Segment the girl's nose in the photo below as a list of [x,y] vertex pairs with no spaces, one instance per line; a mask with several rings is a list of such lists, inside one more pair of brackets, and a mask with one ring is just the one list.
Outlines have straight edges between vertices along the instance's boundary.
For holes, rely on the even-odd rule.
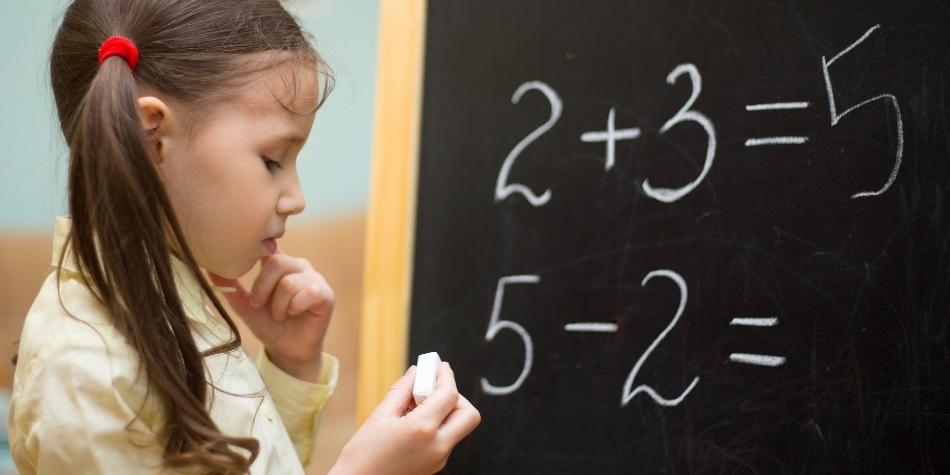
[[281,215],[294,215],[302,213],[305,208],[305,199],[298,178],[294,175],[292,182],[280,197],[277,204],[277,213]]

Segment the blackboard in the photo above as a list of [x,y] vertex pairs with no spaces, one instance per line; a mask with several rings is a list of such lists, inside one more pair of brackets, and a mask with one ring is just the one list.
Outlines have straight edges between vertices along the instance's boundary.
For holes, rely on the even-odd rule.
[[461,389],[483,413],[482,425],[454,451],[445,473],[946,473],[950,466],[950,210],[950,5],[944,1],[549,1],[428,1],[410,307],[409,356],[435,350],[453,364]]

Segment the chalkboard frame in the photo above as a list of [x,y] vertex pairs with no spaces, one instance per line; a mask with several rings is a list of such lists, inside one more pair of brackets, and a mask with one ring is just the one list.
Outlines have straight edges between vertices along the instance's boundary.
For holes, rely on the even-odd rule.
[[427,0],[381,0],[370,191],[365,246],[357,414],[358,422],[364,421],[383,398],[392,383],[402,375],[406,368],[415,223],[416,183],[421,120],[426,14]]
[[[462,230],[469,229],[464,226],[459,226],[459,222],[448,218],[459,217],[467,218],[479,215],[471,206],[460,206],[445,199],[447,194],[453,194],[458,195],[458,189],[454,187],[443,187],[442,191],[449,190],[453,193],[432,194],[429,190],[430,183],[451,183],[451,180],[432,180],[431,165],[432,161],[428,158],[434,155],[439,156],[447,156],[451,154],[444,147],[433,155],[432,137],[452,137],[452,130],[484,130],[488,128],[470,128],[458,127],[458,122],[446,119],[445,115],[437,120],[432,117],[439,117],[439,114],[433,114],[433,109],[430,104],[424,106],[422,99],[423,84],[427,88],[429,93],[434,95],[433,90],[438,91],[439,80],[437,75],[431,75],[426,79],[425,74],[425,65],[423,59],[427,52],[431,55],[429,60],[440,65],[448,59],[441,55],[437,46],[444,44],[458,44],[458,42],[447,41],[442,43],[446,31],[440,27],[446,25],[457,26],[457,23],[433,22],[430,26],[432,31],[426,32],[426,15],[433,19],[443,17],[440,8],[444,8],[445,4],[435,4],[429,5],[423,0],[412,1],[408,0],[382,0],[382,9],[380,37],[379,81],[378,86],[374,149],[374,159],[372,185],[372,199],[370,208],[368,234],[366,253],[366,263],[364,305],[364,315],[362,329],[361,361],[359,407],[359,416],[361,420],[366,418],[374,406],[384,397],[389,386],[404,370],[408,359],[418,352],[429,351],[431,346],[438,346],[438,351],[452,360],[452,350],[459,347],[459,351],[467,351],[468,353],[455,354],[454,359],[465,367],[457,370],[462,378],[469,378],[469,381],[461,380],[460,388],[471,389],[473,385],[471,380],[476,378],[485,373],[478,368],[473,368],[471,356],[478,352],[473,352],[468,342],[474,339],[469,337],[464,345],[460,345],[457,339],[453,340],[456,328],[446,323],[449,319],[438,318],[436,319],[420,318],[421,315],[432,314],[445,315],[449,312],[432,312],[431,309],[441,310],[449,306],[430,305],[425,303],[430,296],[439,296],[450,295],[443,301],[458,301],[460,296],[465,297],[465,292],[452,293],[455,289],[449,289],[442,282],[455,282],[451,279],[444,279],[446,274],[435,272],[436,269],[448,269],[471,268],[472,264],[481,265],[481,262],[496,262],[491,257],[497,255],[490,251],[500,249],[497,242],[492,246],[486,246],[490,252],[477,253],[477,247],[472,245],[466,246],[458,246],[454,249],[450,247],[440,248],[438,243],[450,243],[465,242],[464,236],[456,235],[449,237],[448,231],[453,225]],[[813,60],[820,65],[820,69],[812,65],[813,79],[819,79],[813,83],[828,89],[820,89],[817,95],[813,89],[811,99],[813,103],[822,103],[826,92],[830,110],[830,127],[834,127],[837,120],[842,116],[836,113],[835,104],[827,68],[830,63],[826,59],[826,54],[830,55],[837,51],[846,51],[840,49],[850,41],[852,46],[859,43],[878,30],[885,31],[886,27],[876,23],[878,18],[873,18],[865,22],[862,30],[860,24],[857,32],[851,32],[844,39],[840,38],[830,40],[825,37],[824,47],[815,49],[810,52]],[[859,454],[859,452],[854,452],[850,445],[838,444],[833,450],[817,453],[814,459],[808,456],[812,450],[811,440],[816,440],[820,443],[820,447],[825,447],[825,437],[821,431],[815,430],[816,439],[810,439],[806,437],[792,438],[797,442],[801,442],[802,451],[798,452],[806,457],[797,457],[793,461],[785,460],[783,467],[797,467],[801,469],[805,467],[849,467],[853,469],[860,466],[855,464],[861,457],[855,458],[854,454]],[[508,445],[497,445],[493,447],[485,443],[486,437],[479,439],[480,434],[484,434],[490,431],[491,421],[500,419],[486,417],[481,429],[468,443],[467,449],[465,444],[460,446],[461,457],[456,456],[455,461],[464,460],[467,468],[461,470],[469,473],[478,472],[481,465],[469,462],[481,462],[491,459],[490,455],[492,450],[499,447],[507,449]],[[871,449],[860,452],[864,457],[865,467],[875,466],[879,469],[894,468],[902,460],[899,451],[902,445],[898,443],[892,446],[898,449],[888,451],[883,457],[871,459],[872,452],[883,453],[878,447],[884,447],[879,443],[870,443],[865,446]],[[666,64],[655,66],[655,70],[648,68],[637,68],[638,71],[652,71],[651,77],[660,78],[668,72],[667,83],[672,84],[679,73],[688,73],[692,70],[713,71],[712,66],[691,58],[686,58],[699,64],[698,68],[692,63],[682,63],[674,69],[672,64]],[[565,431],[558,434],[553,429],[557,426],[544,417],[531,417],[535,421],[539,421],[536,425],[519,433],[512,432],[512,437],[520,437],[519,440],[526,439],[525,435],[543,432],[556,434],[549,439],[558,442],[571,439],[563,435],[573,436]],[[522,463],[531,463],[550,454],[561,455],[556,451],[550,450],[553,445],[538,443],[533,446],[535,450],[521,453],[529,455],[520,459]],[[540,267],[535,263],[518,268],[508,269],[499,269],[498,274],[504,276],[518,277],[522,278],[521,283],[527,283],[524,279],[529,277],[538,278],[542,272],[532,272],[532,275],[526,275],[524,269],[534,270]],[[483,308],[488,308],[484,301],[484,296],[490,294],[493,282],[488,278],[488,284],[476,282],[475,285],[471,285],[471,281],[462,282],[470,285],[460,285],[455,288],[466,290],[473,289],[481,293],[481,304]],[[445,258],[448,256],[453,257],[458,254],[465,254],[478,257],[489,256],[477,262],[469,261],[458,263]],[[784,245],[784,243],[780,238],[781,233],[774,228],[776,238],[773,242],[771,234],[767,232],[760,235],[762,242],[771,242],[773,246]],[[487,415],[494,412],[497,414],[490,404],[480,405],[486,400],[476,400],[479,394],[477,390],[472,391],[474,396],[473,402],[481,408]],[[724,347],[710,351],[714,359],[725,360],[724,355],[734,350],[730,348]],[[507,89],[497,89],[490,96],[502,101],[506,99],[506,92],[514,89],[516,82]],[[921,417],[932,414],[929,406],[918,404],[914,408],[923,408],[923,411],[911,413],[907,417]],[[826,417],[824,427],[835,426],[843,413],[837,412],[831,416]],[[936,168],[936,173],[929,168],[919,176],[946,176],[946,168]],[[603,467],[615,467],[618,465],[609,465],[623,462],[616,458],[604,457],[597,462],[604,462]],[[902,390],[907,389],[919,394],[920,390],[936,390],[941,389],[906,385],[896,389]],[[578,464],[574,466],[573,471],[588,470],[587,466],[593,466],[585,460],[575,459]],[[477,309],[469,309],[467,322],[474,322],[483,310]],[[472,329],[470,325],[457,334],[478,335],[484,327]],[[456,57],[465,58],[464,64],[481,65],[491,62],[483,59],[479,61],[469,61],[467,55],[456,55]],[[838,249],[833,246],[815,246],[821,253],[812,254],[815,256],[826,256],[833,255],[823,251],[827,249]],[[577,414],[584,413],[567,404],[562,404],[561,408],[567,408],[560,413]],[[455,111],[460,110],[471,110],[478,109],[468,104],[454,104],[455,108],[447,108]],[[429,260],[421,259],[415,255],[416,242],[420,243],[419,250],[426,249],[423,257],[430,256]],[[563,61],[569,61],[576,60],[580,55],[571,55],[571,50],[567,50],[567,53],[557,52],[563,55]],[[718,399],[711,396],[706,400],[711,402],[705,406],[713,409],[719,407],[729,410],[723,406],[717,406]],[[488,183],[492,180],[486,181],[484,175],[476,179],[466,176],[462,177],[472,183]],[[499,219],[507,219],[519,212],[517,208],[506,209],[508,213]],[[900,118],[901,110],[896,99],[892,99],[898,116],[897,120],[898,124],[903,123]],[[507,71],[516,66],[510,61],[503,64],[497,69]],[[457,77],[472,77],[477,73],[470,70],[466,70]],[[831,379],[829,384],[834,385],[841,381],[851,381],[848,377]],[[557,252],[538,252],[539,259],[544,256],[561,255]],[[559,288],[571,288],[572,281],[565,279]],[[863,407],[863,404],[852,405],[846,401],[839,406],[846,409],[853,406]],[[863,232],[851,233],[858,237],[854,239],[867,241]],[[462,209],[462,213],[443,213],[444,209]],[[442,84],[454,84],[452,75],[447,75],[448,80],[443,79]],[[885,38],[881,32],[880,36],[873,36],[882,41],[886,40],[892,42],[897,40]],[[754,103],[760,99],[750,98],[745,102],[753,102],[753,106],[769,105]],[[832,275],[838,276],[840,272],[835,264],[828,268],[836,272]],[[522,84],[533,87],[543,92],[536,82]],[[426,115],[425,121],[426,125],[425,136],[422,130],[423,116],[423,110]],[[525,233],[533,231],[536,227],[528,226],[521,228]],[[535,75],[528,76],[523,72],[515,77],[533,79]],[[613,126],[613,109],[610,109],[609,122],[611,129]],[[639,270],[660,269],[659,263]],[[422,277],[434,274],[440,277],[427,281]],[[819,310],[819,311],[808,312],[813,315],[821,315],[834,312],[823,312]],[[896,260],[904,255],[899,251],[891,254]],[[486,27],[482,25],[478,27],[472,27],[471,30],[486,31]],[[935,193],[941,202],[946,194],[940,195],[938,186]],[[918,97],[914,95],[906,95],[894,92],[897,97]],[[470,14],[461,16],[466,20],[479,16]],[[871,359],[880,357],[880,352],[871,352]],[[883,55],[877,57],[877,61],[885,61],[889,56]],[[474,196],[477,191],[469,190],[469,194],[463,194],[460,196]],[[898,215],[893,211],[898,209],[892,200],[892,216]],[[890,390],[895,388],[884,386],[884,393],[891,394]],[[827,173],[821,176],[832,178],[841,176]],[[536,390],[526,392],[532,395],[537,395],[543,392]],[[921,215],[920,222],[928,222],[928,216]],[[454,250],[459,248],[469,250],[465,253],[458,253]],[[460,313],[458,307],[451,307],[451,313]],[[898,149],[903,150],[903,140],[899,139]],[[909,130],[913,130],[914,121],[908,121]],[[548,310],[544,315],[553,315],[559,312]],[[499,157],[505,154],[490,153],[485,155]],[[440,133],[433,132],[433,123],[442,128],[436,128]],[[416,318],[410,319],[410,308],[414,311]],[[677,462],[674,458],[668,460],[672,460],[670,467],[675,467]],[[856,392],[857,397],[863,398],[863,390]],[[834,62],[842,53],[838,52],[830,62]],[[755,319],[740,318],[731,320],[766,320],[764,319]],[[645,444],[637,447],[648,447],[640,450],[650,451],[649,446]],[[897,135],[901,138],[903,128],[899,125],[899,131]],[[579,133],[590,128],[579,128],[574,131]],[[931,122],[919,119],[916,123],[922,124]],[[677,437],[677,440],[692,440],[688,437]],[[839,441],[849,437],[856,438],[852,435],[837,438]],[[513,96],[512,103],[517,103],[517,93]],[[543,400],[541,402],[533,401],[536,406],[547,402]],[[588,430],[587,433],[595,433],[601,425],[593,430]],[[707,102],[703,108],[707,110],[712,105]],[[749,142],[755,142],[755,140],[747,140],[744,146],[749,147]],[[947,275],[946,271],[937,270],[938,274]],[[904,312],[905,315],[915,315],[917,312]],[[839,148],[840,155],[845,153],[845,148]],[[426,47],[426,36],[429,36],[430,43]],[[813,135],[816,143],[821,135]],[[430,325],[434,321],[439,321],[441,325]],[[517,220],[511,219],[503,223],[518,222]],[[454,57],[450,57],[448,63],[453,64]],[[573,428],[562,424],[563,428],[573,430]],[[607,209],[605,213],[613,213],[615,210]],[[594,271],[606,274],[601,268]],[[469,40],[469,44],[483,44]],[[535,45],[533,51],[543,49]],[[747,103],[746,111],[753,111]],[[496,301],[500,301],[500,294],[496,294]],[[834,334],[830,332],[821,332],[822,335]],[[824,365],[825,371],[829,371],[830,366]],[[507,35],[499,34],[498,38],[505,38]],[[432,210],[433,203],[437,203],[435,211]],[[867,262],[865,262],[865,276],[868,268]],[[728,292],[717,292],[721,295],[728,295]],[[497,428],[502,424],[496,424],[496,433],[500,432]],[[858,35],[860,31],[865,31],[864,36]],[[787,104],[807,104],[807,102],[797,103],[786,103]],[[548,218],[560,218],[560,216],[553,216],[549,215]],[[662,451],[652,450],[656,454],[663,453]],[[416,183],[421,174],[422,182]],[[904,68],[895,68],[895,71],[902,71]],[[824,345],[829,349],[836,345]],[[641,176],[644,174],[633,174],[629,176]],[[412,338],[410,339],[410,325],[412,329]],[[649,44],[642,41],[634,44]],[[552,280],[545,276],[546,283]],[[946,288],[946,280],[943,280],[943,287]],[[852,313],[861,313],[863,310],[857,310]],[[696,80],[696,91],[700,80]],[[897,271],[890,275],[901,275]],[[498,327],[490,323],[489,328]],[[819,427],[817,423],[808,427]],[[879,95],[878,99],[889,97]],[[468,202],[477,202],[477,199],[472,199]],[[867,327],[860,327],[863,333]],[[546,77],[557,76],[549,73]],[[560,24],[566,24],[570,22],[561,21]],[[719,235],[714,233],[709,235],[715,237]],[[819,317],[811,317],[817,322]],[[734,354],[729,354],[730,362]],[[799,52],[808,55],[809,51]],[[847,222],[840,219],[834,222]],[[528,224],[535,224],[539,221],[533,221]],[[450,168],[443,166],[442,171]],[[937,87],[930,90],[942,90]],[[602,108],[606,108],[605,104],[600,104]],[[802,180],[804,184],[811,180]],[[421,192],[421,201],[417,202]],[[516,247],[507,247],[508,251]],[[437,282],[437,285],[429,285],[433,282]],[[765,381],[765,386],[769,385],[769,381]],[[579,409],[590,409],[587,405],[585,407]],[[552,458],[554,464],[559,461]],[[737,357],[745,354],[736,353]],[[822,366],[813,365],[814,369]],[[469,98],[477,96],[472,93]],[[655,274],[651,272],[646,278]],[[517,60],[518,56],[510,55]],[[824,77],[820,74],[814,74],[818,72],[823,73]],[[665,119],[670,116],[659,116]],[[891,88],[884,91],[890,93]],[[497,133],[501,128],[493,130]],[[716,231],[715,227],[711,227],[712,231]],[[495,236],[503,236],[496,232]],[[929,401],[937,401],[932,397]],[[920,425],[908,427],[924,427]],[[437,43],[434,38],[440,38]],[[435,113],[441,109],[435,108]],[[504,184],[504,179],[498,181]],[[595,180],[590,183],[600,183]],[[568,189],[566,186],[558,189]],[[929,425],[924,428],[929,431]],[[589,450],[585,453],[595,453]],[[576,133],[573,140],[577,140]],[[427,154],[420,156],[420,152]],[[908,157],[914,155],[909,152]],[[549,178],[548,182],[555,182]],[[415,218],[419,212],[419,219]],[[698,223],[694,219],[691,223]],[[434,222],[438,226],[431,226]],[[518,276],[511,276],[515,272]],[[768,323],[769,327],[775,323]],[[564,370],[563,366],[557,370]],[[494,177],[493,173],[487,176]],[[530,242],[539,242],[536,239]],[[895,43],[882,43],[892,45]],[[696,76],[701,77],[697,71]],[[904,176],[909,174],[906,170]],[[837,44],[839,49],[834,49]],[[921,95],[928,98],[927,94]],[[655,129],[659,124],[654,124]],[[582,197],[587,195],[577,194]],[[561,238],[554,241],[560,242]],[[587,248],[577,247],[582,250]],[[680,293],[685,294],[685,289]],[[879,434],[884,434],[883,429]],[[745,44],[751,44],[748,40]],[[491,48],[485,48],[487,52]],[[720,81],[720,85],[726,81]],[[499,95],[498,90],[503,91]],[[847,129],[835,129],[839,131]],[[839,199],[836,203],[842,203]],[[438,257],[431,259],[433,255]],[[632,377],[627,381],[633,381]],[[549,383],[546,387],[552,387]],[[792,427],[792,433],[796,429]],[[858,251],[862,250],[859,245]],[[871,335],[876,333],[872,330]],[[563,468],[564,472],[569,469]],[[511,15],[516,18],[520,16]],[[469,38],[475,36],[470,34]],[[911,240],[910,242],[921,242]],[[567,396],[572,395],[565,392]],[[522,366],[515,366],[516,369]],[[916,64],[910,62],[906,64]],[[575,103],[577,98],[575,93]],[[936,241],[926,241],[931,243]],[[499,279],[499,289],[501,284]],[[804,301],[810,299],[800,299]],[[945,356],[942,361],[946,361]],[[814,419],[804,419],[809,421]],[[476,451],[473,447],[478,447]],[[925,466],[927,462],[922,462]],[[544,79],[545,75],[540,76]],[[875,440],[884,440],[880,438]],[[862,243],[854,241],[858,244]]]

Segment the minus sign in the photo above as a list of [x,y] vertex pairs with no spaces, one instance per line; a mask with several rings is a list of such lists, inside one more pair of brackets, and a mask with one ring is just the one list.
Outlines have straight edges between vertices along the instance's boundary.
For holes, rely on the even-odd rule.
[[771,318],[744,318],[738,317],[734,318],[730,321],[730,325],[750,326],[769,327],[777,325],[778,319],[773,317]]
[[579,332],[616,332],[618,327],[616,323],[597,323],[583,322],[581,323],[569,323],[564,326],[564,331]]
[[790,137],[773,137],[751,138],[747,139],[744,145],[747,147],[751,147],[767,145],[800,145],[806,143],[809,137],[795,136]]
[[793,102],[787,102],[771,103],[747,105],[744,107],[748,111],[780,110],[791,109],[803,109],[809,107],[809,103],[802,101],[797,101]]
[[740,363],[764,366],[775,367],[783,365],[786,361],[786,357],[768,355],[741,353],[732,353],[729,357],[730,361]]

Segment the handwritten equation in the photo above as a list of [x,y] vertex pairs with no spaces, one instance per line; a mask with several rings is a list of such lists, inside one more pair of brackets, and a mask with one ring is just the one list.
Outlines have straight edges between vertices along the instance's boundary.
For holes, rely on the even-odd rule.
[[[689,81],[691,88],[690,95],[677,112],[667,119],[658,132],[663,134],[674,128],[691,123],[703,130],[706,137],[706,149],[702,167],[676,187],[661,187],[653,185],[647,176],[640,185],[643,195],[663,203],[673,204],[695,190],[704,180],[714,165],[717,154],[717,133],[714,121],[694,108],[702,89],[702,74],[694,64],[686,63],[675,66],[666,77],[666,83],[672,85],[681,80]],[[888,191],[896,181],[900,170],[904,146],[903,123],[899,101],[893,94],[881,94],[848,106],[836,103],[832,68],[836,62],[853,51],[881,28],[876,24],[848,46],[829,58],[822,55],[820,63],[826,93],[831,128],[856,110],[879,101],[888,104],[893,111],[896,140],[893,163],[890,174],[868,188],[850,193],[851,199],[864,199],[880,195]],[[516,106],[525,94],[536,90],[546,98],[550,111],[548,119],[518,142],[504,159],[496,181],[494,199],[496,203],[519,196],[535,207],[546,206],[555,191],[549,188],[539,193],[511,179],[513,165],[528,147],[557,123],[564,109],[563,101],[554,89],[541,80],[522,83],[514,92],[510,101]],[[643,288],[655,280],[665,279],[676,284],[679,296],[677,308],[667,324],[635,362],[626,376],[620,396],[621,408],[643,393],[660,406],[677,406],[701,383],[697,375],[676,394],[661,395],[652,387],[637,380],[641,367],[683,316],[689,297],[687,280],[673,269],[656,269],[646,274],[640,284]],[[521,340],[525,352],[521,370],[514,381],[506,384],[484,377],[480,379],[481,390],[488,395],[503,396],[517,391],[530,376],[534,357],[534,345],[530,333],[518,322],[501,318],[505,289],[515,285],[541,285],[541,275],[525,274],[504,276],[498,280],[489,323],[484,338],[489,343],[502,331],[513,331]],[[616,110],[612,107],[608,111],[604,128],[581,132],[580,142],[604,145],[604,172],[609,173],[616,163],[617,142],[637,140],[641,135],[640,127],[616,124]],[[792,147],[808,143],[809,136],[777,134],[773,136],[744,138],[743,147]],[[780,369],[786,362],[786,356],[754,353],[730,353],[728,362]],[[813,106],[809,101],[784,99],[780,101],[744,105],[746,113],[762,113],[806,109]],[[614,333],[619,329],[616,322],[573,322],[563,325],[563,331],[569,333]],[[728,325],[735,327],[776,327],[780,318],[773,316],[734,316]]]
[[[702,90],[702,76],[697,67],[690,63],[677,65],[666,77],[666,83],[673,85],[684,75],[691,83],[691,94],[679,111],[667,120],[658,131],[662,134],[681,124],[694,123],[702,128],[707,138],[707,146],[702,168],[692,180],[677,188],[654,187],[647,177],[640,186],[646,196],[664,203],[673,203],[692,192],[706,177],[713,165],[717,154],[717,135],[714,123],[707,116],[693,108]],[[548,189],[538,194],[522,183],[511,182],[510,173],[515,162],[528,146],[551,129],[559,120],[564,106],[557,92],[543,81],[530,81],[518,86],[510,100],[517,105],[527,92],[535,90],[543,94],[549,103],[550,113],[548,120],[518,142],[505,158],[498,175],[494,194],[496,203],[515,195],[520,195],[536,208],[550,202],[553,191]],[[841,112],[835,99],[834,88],[830,69],[839,59],[848,54],[879,29],[881,25],[874,25],[850,45],[829,59],[821,57],[821,66],[824,79],[830,116],[830,126],[834,127],[845,117],[855,111],[877,101],[883,101],[892,106],[895,116],[896,148],[892,170],[879,187],[852,193],[851,198],[862,198],[876,196],[886,192],[896,180],[901,164],[904,145],[903,124],[899,102],[893,94],[881,94],[847,107]],[[615,121],[615,108],[608,111],[605,129],[585,132],[579,136],[582,143],[605,143],[605,171],[611,171],[616,161],[615,150],[617,142],[640,138],[641,130],[637,127],[617,128]],[[748,147],[801,145],[807,143],[809,137],[797,136],[748,137],[743,144]],[[745,106],[745,111],[756,112],[809,108],[811,104],[805,101],[783,101],[774,103],[752,104]]]

